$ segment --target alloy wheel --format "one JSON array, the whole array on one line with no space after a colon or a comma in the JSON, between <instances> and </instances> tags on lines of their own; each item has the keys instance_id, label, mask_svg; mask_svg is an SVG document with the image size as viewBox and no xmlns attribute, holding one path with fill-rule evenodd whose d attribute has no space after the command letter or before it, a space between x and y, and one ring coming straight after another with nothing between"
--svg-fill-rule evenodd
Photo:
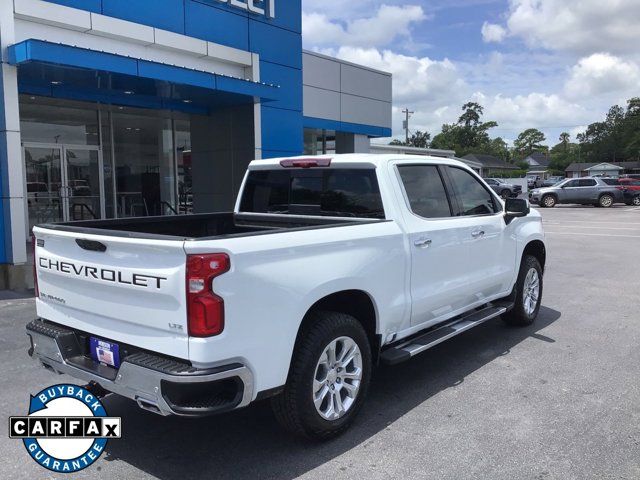
<instances>
[{"instance_id":1,"label":"alloy wheel","mask_svg":"<svg viewBox=\"0 0 640 480\"><path fill-rule=\"evenodd\" d=\"M535 268L531 268L526 275L523 287L523 303L525 312L528 316L532 316L537 307L538 301L540 294L540 280L538 272Z\"/></svg>"},{"instance_id":2,"label":"alloy wheel","mask_svg":"<svg viewBox=\"0 0 640 480\"><path fill-rule=\"evenodd\" d=\"M357 397L363 373L363 369L361 351L357 344L352 338L344 336L334 340L326 346L317 364L313 384L313 399L316 410L323 419L332 421L343 417L353 406Z\"/></svg>"}]
</instances>

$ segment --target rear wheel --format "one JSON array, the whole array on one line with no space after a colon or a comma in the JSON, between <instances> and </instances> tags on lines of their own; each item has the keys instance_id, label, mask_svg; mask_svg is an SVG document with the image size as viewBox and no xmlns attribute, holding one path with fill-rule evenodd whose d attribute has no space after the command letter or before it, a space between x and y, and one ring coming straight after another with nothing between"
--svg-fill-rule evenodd
<instances>
[{"instance_id":1,"label":"rear wheel","mask_svg":"<svg viewBox=\"0 0 640 480\"><path fill-rule=\"evenodd\" d=\"M608 208L612 206L614 202L614 199L612 195L608 194L603 194L599 199L598 205L603 208Z\"/></svg>"},{"instance_id":2,"label":"rear wheel","mask_svg":"<svg viewBox=\"0 0 640 480\"><path fill-rule=\"evenodd\" d=\"M325 439L338 435L347 429L354 419L361 407L367 394L372 369L371 350L367 335L362 326L354 317L345 314L333 312L314 312L311 326L304 331L296 346L288 380L283 392L272 400L272 406L277 419L285 428L296 435L312 439Z\"/></svg>"},{"instance_id":3,"label":"rear wheel","mask_svg":"<svg viewBox=\"0 0 640 480\"><path fill-rule=\"evenodd\" d=\"M547 208L554 208L557 202L555 196L551 195L546 195L542 197L541 201L541 205L542 205Z\"/></svg>"},{"instance_id":4,"label":"rear wheel","mask_svg":"<svg viewBox=\"0 0 640 480\"><path fill-rule=\"evenodd\" d=\"M503 315L502 319L508 324L516 326L526 326L532 324L535 320L538 314L541 303L543 288L543 273L542 268L537 258L531 255L525 255L522 261L517 281L515 287L515 301L514 308L509 312Z\"/></svg>"}]
</instances>

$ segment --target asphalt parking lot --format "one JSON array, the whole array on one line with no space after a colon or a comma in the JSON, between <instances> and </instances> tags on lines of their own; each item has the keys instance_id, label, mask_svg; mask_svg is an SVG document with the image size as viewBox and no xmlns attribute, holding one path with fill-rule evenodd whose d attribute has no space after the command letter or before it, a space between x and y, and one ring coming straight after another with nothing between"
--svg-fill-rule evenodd
<instances>
[{"instance_id":1,"label":"asphalt parking lot","mask_svg":"<svg viewBox=\"0 0 640 480\"><path fill-rule=\"evenodd\" d=\"M340 438L325 444L301 443L281 432L266 403L227 415L204 419L163 418L138 409L132 401L111 397L104 400L110 415L123 417L123 439L110 441L102 458L80 476L99 479L134 478L186 479L303 478L366 479L390 478L486 479L640 479L640 208L619 206L609 209L563 206L541 210L547 231L548 257L543 304L537 323L526 329L508 328L497 318L398 366L380 368L375 375L369 401L354 427ZM6 294L0 305L0 408L5 422L8 415L25 415L30 394L67 378L54 377L27 358L24 325L35 316L32 299ZM30 460L21 442L1 436L2 478L43 478L50 474Z\"/></svg>"}]
</instances>

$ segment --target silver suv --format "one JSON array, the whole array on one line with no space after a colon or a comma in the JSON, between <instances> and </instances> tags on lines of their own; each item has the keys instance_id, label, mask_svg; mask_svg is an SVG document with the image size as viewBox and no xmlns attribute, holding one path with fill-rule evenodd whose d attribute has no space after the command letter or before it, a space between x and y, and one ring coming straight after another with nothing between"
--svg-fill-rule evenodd
<instances>
[{"instance_id":1,"label":"silver suv","mask_svg":"<svg viewBox=\"0 0 640 480\"><path fill-rule=\"evenodd\" d=\"M531 203L539 204L542 207L553 207L557 204L581 204L586 205L591 204L595 206L607 208L614 204L624 201L621 190L618 190L615 185L610 185L601 178L597 177L583 177L576 179L568 179L551 187L534 189L529 195Z\"/></svg>"}]
</instances>

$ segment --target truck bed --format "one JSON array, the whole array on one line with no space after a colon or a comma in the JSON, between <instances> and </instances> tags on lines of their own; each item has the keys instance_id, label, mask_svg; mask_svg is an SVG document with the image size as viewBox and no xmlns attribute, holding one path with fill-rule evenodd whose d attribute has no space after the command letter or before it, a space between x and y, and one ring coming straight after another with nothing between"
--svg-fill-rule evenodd
<instances>
[{"instance_id":1,"label":"truck bed","mask_svg":"<svg viewBox=\"0 0 640 480\"><path fill-rule=\"evenodd\" d=\"M81 221L38 225L43 228L77 233L105 235L121 237L196 240L203 240L224 237L233 237L274 233L284 230L298 230L324 228L373 222L377 222L381 220L358 220L347 218L341 219L333 217L307 217L288 215L239 214L231 212L205 214L117 219Z\"/></svg>"}]
</instances>

